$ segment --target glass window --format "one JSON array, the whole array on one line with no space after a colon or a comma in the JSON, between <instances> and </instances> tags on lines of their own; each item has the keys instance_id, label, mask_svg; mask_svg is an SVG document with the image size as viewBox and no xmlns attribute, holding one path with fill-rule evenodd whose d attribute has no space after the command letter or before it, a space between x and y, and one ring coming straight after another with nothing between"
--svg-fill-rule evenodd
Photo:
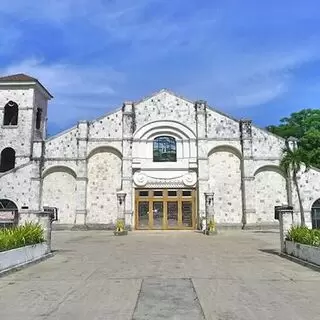
<instances>
[{"instance_id":1,"label":"glass window","mask_svg":"<svg viewBox=\"0 0 320 320\"><path fill-rule=\"evenodd\" d=\"M312 222L312 228L315 229L320 229L320 199L316 200L312 206L311 214Z\"/></svg>"},{"instance_id":2,"label":"glass window","mask_svg":"<svg viewBox=\"0 0 320 320\"><path fill-rule=\"evenodd\" d=\"M192 195L191 191L186 191L185 189L182 193L182 195L186 197L190 197Z\"/></svg>"},{"instance_id":3,"label":"glass window","mask_svg":"<svg viewBox=\"0 0 320 320\"><path fill-rule=\"evenodd\" d=\"M168 191L168 196L170 197L175 196L173 197L177 196L177 191L170 191L172 190Z\"/></svg>"},{"instance_id":4,"label":"glass window","mask_svg":"<svg viewBox=\"0 0 320 320\"><path fill-rule=\"evenodd\" d=\"M160 198L163 194L163 192L161 191L154 191L154 196L160 196Z\"/></svg>"},{"instance_id":5,"label":"glass window","mask_svg":"<svg viewBox=\"0 0 320 320\"><path fill-rule=\"evenodd\" d=\"M162 136L154 139L153 146L153 161L156 162L176 162L176 140L172 137L166 136Z\"/></svg>"},{"instance_id":6,"label":"glass window","mask_svg":"<svg viewBox=\"0 0 320 320\"><path fill-rule=\"evenodd\" d=\"M148 191L141 191L140 190L139 195L143 197L147 197L148 195Z\"/></svg>"}]
</instances>

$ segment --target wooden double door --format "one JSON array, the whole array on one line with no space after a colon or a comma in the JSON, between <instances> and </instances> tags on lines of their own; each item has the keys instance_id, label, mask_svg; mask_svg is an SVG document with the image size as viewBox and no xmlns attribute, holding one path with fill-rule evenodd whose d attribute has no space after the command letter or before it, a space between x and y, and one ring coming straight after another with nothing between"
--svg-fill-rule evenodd
<instances>
[{"instance_id":1,"label":"wooden double door","mask_svg":"<svg viewBox=\"0 0 320 320\"><path fill-rule=\"evenodd\" d=\"M174 229L194 229L196 226L195 220L196 204L196 194L195 189L136 189L135 201L135 213L136 229L153 229L157 230Z\"/></svg>"}]
</instances>

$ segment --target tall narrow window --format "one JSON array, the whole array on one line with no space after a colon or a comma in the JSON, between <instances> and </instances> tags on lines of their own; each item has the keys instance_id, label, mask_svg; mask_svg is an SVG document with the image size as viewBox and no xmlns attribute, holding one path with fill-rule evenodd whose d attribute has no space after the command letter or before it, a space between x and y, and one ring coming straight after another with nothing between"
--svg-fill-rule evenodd
<instances>
[{"instance_id":1,"label":"tall narrow window","mask_svg":"<svg viewBox=\"0 0 320 320\"><path fill-rule=\"evenodd\" d=\"M314 202L311 209L312 227L314 229L320 229L320 199L318 199L318 200Z\"/></svg>"},{"instance_id":2,"label":"tall narrow window","mask_svg":"<svg viewBox=\"0 0 320 320\"><path fill-rule=\"evenodd\" d=\"M39 108L37 109L36 120L36 128L38 131L41 127L42 111L43 110Z\"/></svg>"},{"instance_id":3,"label":"tall narrow window","mask_svg":"<svg viewBox=\"0 0 320 320\"><path fill-rule=\"evenodd\" d=\"M3 125L17 125L18 121L18 106L15 102L11 101L10 101L5 105L4 110L4 116Z\"/></svg>"},{"instance_id":4,"label":"tall narrow window","mask_svg":"<svg viewBox=\"0 0 320 320\"><path fill-rule=\"evenodd\" d=\"M0 160L0 172L5 172L14 168L15 166L15 150L11 148L6 148L2 150Z\"/></svg>"},{"instance_id":5,"label":"tall narrow window","mask_svg":"<svg viewBox=\"0 0 320 320\"><path fill-rule=\"evenodd\" d=\"M176 152L176 141L173 137L167 136L161 136L156 138L155 137L153 144L153 161L156 162L175 162L177 161Z\"/></svg>"}]
</instances>

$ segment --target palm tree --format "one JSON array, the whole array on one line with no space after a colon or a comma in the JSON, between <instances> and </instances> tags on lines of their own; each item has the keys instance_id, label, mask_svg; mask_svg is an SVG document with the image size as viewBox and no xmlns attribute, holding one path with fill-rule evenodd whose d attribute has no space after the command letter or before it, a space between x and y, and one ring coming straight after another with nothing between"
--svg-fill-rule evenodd
<instances>
[{"instance_id":1,"label":"palm tree","mask_svg":"<svg viewBox=\"0 0 320 320\"><path fill-rule=\"evenodd\" d=\"M292 171L292 179L296 189L299 204L301 220L301 226L305 226L305 218L303 206L301 197L300 188L297 179L298 174L304 165L306 172L310 167L307 154L300 148L296 147L292 149L286 143L286 148L283 149L282 160L281 158L280 166L287 175L290 176Z\"/></svg>"}]
</instances>

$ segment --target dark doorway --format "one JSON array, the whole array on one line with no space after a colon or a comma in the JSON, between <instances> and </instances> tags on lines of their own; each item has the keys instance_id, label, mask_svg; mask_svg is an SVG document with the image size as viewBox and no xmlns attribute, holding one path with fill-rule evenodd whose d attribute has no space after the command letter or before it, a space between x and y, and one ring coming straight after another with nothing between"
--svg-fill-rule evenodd
<instances>
[{"instance_id":1,"label":"dark doorway","mask_svg":"<svg viewBox=\"0 0 320 320\"><path fill-rule=\"evenodd\" d=\"M0 172L5 172L14 168L15 166L15 150L11 148L6 148L1 151L0 165Z\"/></svg>"},{"instance_id":2,"label":"dark doorway","mask_svg":"<svg viewBox=\"0 0 320 320\"><path fill-rule=\"evenodd\" d=\"M5 105L4 112L4 118L3 125L17 125L18 123L18 106L15 102L11 101L10 101Z\"/></svg>"}]
</instances>

